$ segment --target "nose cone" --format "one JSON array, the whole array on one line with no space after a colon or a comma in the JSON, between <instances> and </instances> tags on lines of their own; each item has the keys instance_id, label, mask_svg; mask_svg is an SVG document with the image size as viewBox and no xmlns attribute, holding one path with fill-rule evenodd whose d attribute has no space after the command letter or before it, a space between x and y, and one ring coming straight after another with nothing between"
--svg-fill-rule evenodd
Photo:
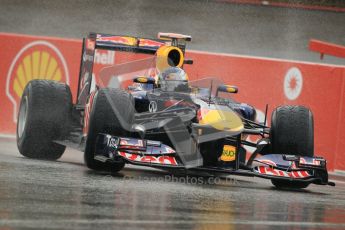
<instances>
[{"instance_id":1,"label":"nose cone","mask_svg":"<svg viewBox=\"0 0 345 230\"><path fill-rule=\"evenodd\" d=\"M216 129L221 131L236 132L241 132L244 128L243 123L241 119L237 114L236 112L230 110L226 111L218 110L202 110L201 113L201 118L199 121L200 124L205 125L209 125Z\"/></svg>"}]
</instances>

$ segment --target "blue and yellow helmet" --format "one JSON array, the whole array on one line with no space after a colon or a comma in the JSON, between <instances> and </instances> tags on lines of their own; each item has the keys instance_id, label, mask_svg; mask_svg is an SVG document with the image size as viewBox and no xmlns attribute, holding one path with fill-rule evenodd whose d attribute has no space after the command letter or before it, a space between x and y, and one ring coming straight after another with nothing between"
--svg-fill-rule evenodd
<instances>
[{"instance_id":1,"label":"blue and yellow helmet","mask_svg":"<svg viewBox=\"0 0 345 230\"><path fill-rule=\"evenodd\" d=\"M170 67L165 70L158 75L158 81L157 83L162 90L167 91L184 91L188 89L188 76L186 72L182 69L178 67Z\"/></svg>"}]
</instances>

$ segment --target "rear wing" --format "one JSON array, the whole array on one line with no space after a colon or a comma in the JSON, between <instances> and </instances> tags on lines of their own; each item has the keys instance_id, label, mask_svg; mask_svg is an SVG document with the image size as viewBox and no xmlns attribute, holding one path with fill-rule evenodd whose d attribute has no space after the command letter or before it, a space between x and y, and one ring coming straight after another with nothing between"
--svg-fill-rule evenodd
<instances>
[{"instance_id":1,"label":"rear wing","mask_svg":"<svg viewBox=\"0 0 345 230\"><path fill-rule=\"evenodd\" d=\"M185 51L186 41L191 41L191 36L187 35L178 34L170 33L161 33L161 31L158 35L158 39L153 39L143 38L128 36L110 35L106 34L96 34L96 49L102 49L124 51L142 53L151 54L155 54L158 49L162 46L166 45L179 47L184 53Z\"/></svg>"},{"instance_id":2,"label":"rear wing","mask_svg":"<svg viewBox=\"0 0 345 230\"><path fill-rule=\"evenodd\" d=\"M161 46L168 45L166 41L155 39L151 39L141 38L126 36L121 36L102 34L96 34L96 49L101 49L112 50L132 52L150 54L155 54L156 52Z\"/></svg>"},{"instance_id":3,"label":"rear wing","mask_svg":"<svg viewBox=\"0 0 345 230\"><path fill-rule=\"evenodd\" d=\"M128 52L148 54L154 55L161 46L174 46L179 48L182 52L184 57L186 41L191 41L191 36L187 35L168 33L158 33L158 39L151 39L129 36L114 35L95 33L90 33L87 37L83 39L82 54L80 66L78 89L76 102L77 108L84 109L90 91L92 78L94 59L96 49L110 50ZM184 64L193 64L192 60L185 60Z\"/></svg>"}]
</instances>

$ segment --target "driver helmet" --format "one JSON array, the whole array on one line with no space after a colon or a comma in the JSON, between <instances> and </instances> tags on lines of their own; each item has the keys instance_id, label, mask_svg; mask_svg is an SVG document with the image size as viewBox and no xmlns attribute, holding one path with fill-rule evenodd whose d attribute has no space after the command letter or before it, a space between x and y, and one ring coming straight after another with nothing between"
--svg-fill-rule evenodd
<instances>
[{"instance_id":1,"label":"driver helmet","mask_svg":"<svg viewBox=\"0 0 345 230\"><path fill-rule=\"evenodd\" d=\"M188 86L188 76L186 72L182 69L178 67L169 67L158 75L158 84L161 89L165 91L188 91L189 87Z\"/></svg>"}]
</instances>

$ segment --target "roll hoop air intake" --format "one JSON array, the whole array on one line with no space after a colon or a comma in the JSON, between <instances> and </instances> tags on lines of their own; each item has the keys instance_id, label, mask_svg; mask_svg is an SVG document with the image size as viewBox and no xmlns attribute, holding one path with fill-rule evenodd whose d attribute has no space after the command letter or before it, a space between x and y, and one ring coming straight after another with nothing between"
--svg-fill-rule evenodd
<instances>
[{"instance_id":1,"label":"roll hoop air intake","mask_svg":"<svg viewBox=\"0 0 345 230\"><path fill-rule=\"evenodd\" d=\"M162 46L157 50L156 54L157 58L157 68L162 71L163 70L169 67L182 67L184 63L184 55L181 49L177 47L173 46Z\"/></svg>"}]
</instances>

